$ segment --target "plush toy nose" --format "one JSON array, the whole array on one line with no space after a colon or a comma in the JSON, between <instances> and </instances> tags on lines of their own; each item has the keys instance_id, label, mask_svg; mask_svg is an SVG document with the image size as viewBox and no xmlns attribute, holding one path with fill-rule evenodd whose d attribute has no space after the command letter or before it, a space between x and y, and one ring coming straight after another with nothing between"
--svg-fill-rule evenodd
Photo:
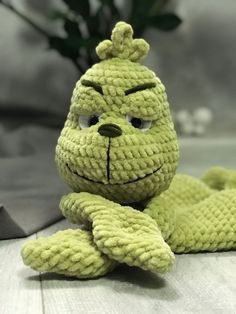
<instances>
[{"instance_id":1,"label":"plush toy nose","mask_svg":"<svg viewBox=\"0 0 236 314\"><path fill-rule=\"evenodd\" d=\"M112 138L120 136L122 133L122 131L120 127L114 124L105 124L101 125L98 129L98 131L100 135Z\"/></svg>"}]
</instances>

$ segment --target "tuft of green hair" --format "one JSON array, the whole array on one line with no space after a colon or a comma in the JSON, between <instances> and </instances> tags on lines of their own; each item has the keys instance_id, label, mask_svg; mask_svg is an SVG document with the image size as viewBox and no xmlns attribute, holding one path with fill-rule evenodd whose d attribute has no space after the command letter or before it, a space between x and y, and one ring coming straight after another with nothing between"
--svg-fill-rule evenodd
<instances>
[{"instance_id":1,"label":"tuft of green hair","mask_svg":"<svg viewBox=\"0 0 236 314\"><path fill-rule=\"evenodd\" d=\"M109 58L117 57L121 59L127 59L134 62L137 62L142 59L146 56L149 50L149 44L143 39L133 39L133 30L131 26L125 22L121 21L116 24L112 32L111 40L105 40L100 43L96 48L96 53L101 60L111 59Z\"/></svg>"}]
</instances>

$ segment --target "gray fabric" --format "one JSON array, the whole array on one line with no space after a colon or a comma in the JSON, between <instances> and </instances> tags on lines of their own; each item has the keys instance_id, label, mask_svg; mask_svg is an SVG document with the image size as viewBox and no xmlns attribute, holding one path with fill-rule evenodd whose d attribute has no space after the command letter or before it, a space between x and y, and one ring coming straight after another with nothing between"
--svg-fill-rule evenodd
<instances>
[{"instance_id":1,"label":"gray fabric","mask_svg":"<svg viewBox=\"0 0 236 314\"><path fill-rule=\"evenodd\" d=\"M24 231L11 217L7 212L1 204L0 209L0 235L1 239L6 239L10 237L20 237L25 236L25 232Z\"/></svg>"},{"instance_id":2,"label":"gray fabric","mask_svg":"<svg viewBox=\"0 0 236 314\"><path fill-rule=\"evenodd\" d=\"M0 208L0 239L5 239L26 236L60 219L61 215L58 206L59 201L61 196L69 190L59 177L57 173L54 161L54 151L59 131L48 128L36 126L23 126L13 130L6 130L2 129L0 133L0 141L1 145L0 152L0 204L3 204Z\"/></svg>"}]
</instances>

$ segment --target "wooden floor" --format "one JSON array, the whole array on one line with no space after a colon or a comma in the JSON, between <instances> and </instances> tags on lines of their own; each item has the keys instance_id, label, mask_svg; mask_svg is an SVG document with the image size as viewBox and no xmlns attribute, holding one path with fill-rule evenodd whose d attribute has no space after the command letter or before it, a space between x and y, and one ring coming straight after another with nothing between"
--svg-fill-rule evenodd
<instances>
[{"instance_id":1,"label":"wooden floor","mask_svg":"<svg viewBox=\"0 0 236 314\"><path fill-rule=\"evenodd\" d=\"M0 314L39 314L43 313L50 314L109 314L150 314L154 313L163 314L172 313L176 314L193 313L236 314L236 252L211 253L182 255L176 256L176 262L172 271L165 275L156 275L142 271L136 268L122 267L105 277L95 280L74 280L52 274L40 274L31 270L23 265L20 255L20 247L27 239L0 241ZM192 175L199 175L212 165L220 165L235 169L236 143L235 139L212 140L191 139L181 140L180 144L182 152L179 170ZM62 221L32 236L32 238L49 235L58 230L68 228L68 222Z\"/></svg>"},{"instance_id":2,"label":"wooden floor","mask_svg":"<svg viewBox=\"0 0 236 314\"><path fill-rule=\"evenodd\" d=\"M157 275L142 271L136 268L121 267L105 277L95 280L86 280L80 281L53 274L40 274L31 270L23 265L20 256L20 247L27 239L17 239L19 240L0 241L0 314L33 314L50 313L87 314L91 313L112 314L119 313L126 314L140 313L144 314L161 313L236 313L236 252L178 255L173 271L165 275ZM62 221L30 237L44 236L68 227L68 222Z\"/></svg>"}]
</instances>

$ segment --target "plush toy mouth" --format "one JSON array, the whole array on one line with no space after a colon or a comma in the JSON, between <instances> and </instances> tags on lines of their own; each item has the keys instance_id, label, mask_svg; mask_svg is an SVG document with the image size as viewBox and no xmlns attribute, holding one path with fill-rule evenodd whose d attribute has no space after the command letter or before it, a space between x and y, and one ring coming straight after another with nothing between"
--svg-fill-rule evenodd
<instances>
[{"instance_id":1,"label":"plush toy mouth","mask_svg":"<svg viewBox=\"0 0 236 314\"><path fill-rule=\"evenodd\" d=\"M147 174L143 177L140 177L136 179L130 181L119 183L115 183L113 184L109 182L109 180L108 179L108 184L113 185L120 185L133 183L146 178L154 174L159 171L162 167L163 166L160 166L152 172ZM70 172L79 177L91 182L96 183L108 185L101 181L98 181L90 179L85 176L81 175L76 171L71 169L68 163L66 163L66 166Z\"/></svg>"}]
</instances>

